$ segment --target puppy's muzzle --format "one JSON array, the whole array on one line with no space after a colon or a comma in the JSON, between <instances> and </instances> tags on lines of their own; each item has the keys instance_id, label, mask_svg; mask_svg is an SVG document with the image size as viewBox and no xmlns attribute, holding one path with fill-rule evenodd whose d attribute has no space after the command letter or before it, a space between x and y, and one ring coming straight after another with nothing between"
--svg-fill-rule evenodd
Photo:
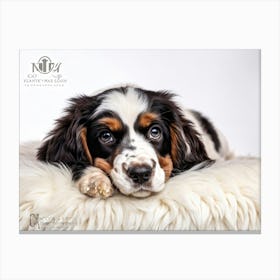
<instances>
[{"instance_id":1,"label":"puppy's muzzle","mask_svg":"<svg viewBox=\"0 0 280 280\"><path fill-rule=\"evenodd\" d=\"M153 168L151 166L144 164L142 165L134 165L128 168L126 172L129 178L131 178L134 183L138 184L142 184L147 183L150 179L153 172Z\"/></svg>"}]
</instances>

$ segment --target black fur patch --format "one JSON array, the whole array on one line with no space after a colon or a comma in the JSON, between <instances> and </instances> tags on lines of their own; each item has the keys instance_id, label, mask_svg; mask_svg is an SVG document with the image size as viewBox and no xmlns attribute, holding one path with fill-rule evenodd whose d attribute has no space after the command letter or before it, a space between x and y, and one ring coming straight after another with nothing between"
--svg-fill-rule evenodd
<instances>
[{"instance_id":1,"label":"black fur patch","mask_svg":"<svg viewBox=\"0 0 280 280\"><path fill-rule=\"evenodd\" d=\"M103 100L103 96L101 95L97 97L91 97L83 95L69 99L70 105L64 111L64 116L56 120L55 127L47 136L46 139L38 150L37 154L37 158L42 161L53 163L62 163L70 167L73 172L73 178L78 179L81 175L83 170L90 164L82 147L79 135L81 129L87 125L90 119L90 117Z\"/></svg>"},{"instance_id":2,"label":"black fur patch","mask_svg":"<svg viewBox=\"0 0 280 280\"><path fill-rule=\"evenodd\" d=\"M221 146L221 144L218 135L214 127L210 121L200 113L196 111L192 110L192 112L195 116L196 118L200 123L204 131L209 135L213 142L215 147L215 148L218 153Z\"/></svg>"}]
</instances>

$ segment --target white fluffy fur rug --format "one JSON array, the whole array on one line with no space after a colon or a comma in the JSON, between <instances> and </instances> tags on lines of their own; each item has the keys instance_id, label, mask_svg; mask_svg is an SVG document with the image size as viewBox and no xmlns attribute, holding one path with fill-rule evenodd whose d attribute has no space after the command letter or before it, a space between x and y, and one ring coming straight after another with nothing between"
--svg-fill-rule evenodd
<instances>
[{"instance_id":1,"label":"white fluffy fur rug","mask_svg":"<svg viewBox=\"0 0 280 280\"><path fill-rule=\"evenodd\" d=\"M199 171L192 171L186 172L169 180L164 191L151 197L143 199L138 199L116 194L107 200L93 199L82 194L76 189L71 180L71 172L65 167L58 167L40 162L35 160L35 154L38 143L29 143L21 146L20 161L20 231L42 230L158 230L260 230L260 160L255 158L238 158L227 161L218 162L210 167Z\"/></svg>"}]
</instances>

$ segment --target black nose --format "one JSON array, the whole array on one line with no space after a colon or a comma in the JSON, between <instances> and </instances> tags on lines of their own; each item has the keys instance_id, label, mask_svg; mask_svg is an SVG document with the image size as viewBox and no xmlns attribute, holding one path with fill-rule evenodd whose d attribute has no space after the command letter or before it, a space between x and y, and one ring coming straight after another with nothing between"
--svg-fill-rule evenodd
<instances>
[{"instance_id":1,"label":"black nose","mask_svg":"<svg viewBox=\"0 0 280 280\"><path fill-rule=\"evenodd\" d=\"M152 169L150 166L146 165L138 165L136 166L135 166L128 168L127 173L128 175L135 183L142 184L146 182L150 179L152 173Z\"/></svg>"}]
</instances>

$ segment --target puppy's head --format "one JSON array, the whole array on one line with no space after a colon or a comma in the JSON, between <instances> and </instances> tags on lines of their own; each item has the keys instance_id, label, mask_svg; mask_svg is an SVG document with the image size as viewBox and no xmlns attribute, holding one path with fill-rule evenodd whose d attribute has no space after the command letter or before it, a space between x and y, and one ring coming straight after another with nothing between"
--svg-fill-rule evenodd
<instances>
[{"instance_id":1,"label":"puppy's head","mask_svg":"<svg viewBox=\"0 0 280 280\"><path fill-rule=\"evenodd\" d=\"M51 161L60 161L71 165L74 160L82 166L91 164L105 171L110 177L114 185L124 194L139 197L146 197L153 193L161 191L171 175L188 169L195 165L208 159L205 149L191 123L185 119L182 112L172 99L172 95L166 92L154 92L132 87L125 87L108 90L96 96L90 97L83 97L72 99L72 106L68 108L66 116L58 121L58 126L51 134L49 139L38 153L40 159Z\"/></svg>"}]
</instances>

